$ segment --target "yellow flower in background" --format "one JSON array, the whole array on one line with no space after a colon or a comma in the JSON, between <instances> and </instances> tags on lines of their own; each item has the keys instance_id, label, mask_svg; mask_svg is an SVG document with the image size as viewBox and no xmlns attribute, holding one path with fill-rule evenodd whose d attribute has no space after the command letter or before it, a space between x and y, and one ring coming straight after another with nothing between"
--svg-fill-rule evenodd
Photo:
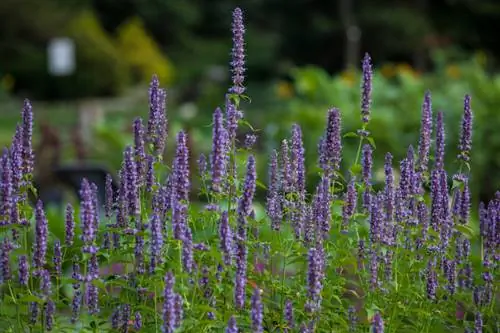
<instances>
[{"instance_id":1,"label":"yellow flower in background","mask_svg":"<svg viewBox=\"0 0 500 333\"><path fill-rule=\"evenodd\" d=\"M7 74L2 77L0 85L2 86L5 91L11 91L14 85L15 81L14 77L12 75L8 74Z\"/></svg>"},{"instance_id":2,"label":"yellow flower in background","mask_svg":"<svg viewBox=\"0 0 500 333\"><path fill-rule=\"evenodd\" d=\"M346 83L348 86L352 87L356 81L356 72L352 69L346 69L348 70L345 70L340 74L340 78L342 82Z\"/></svg>"},{"instance_id":3,"label":"yellow flower in background","mask_svg":"<svg viewBox=\"0 0 500 333\"><path fill-rule=\"evenodd\" d=\"M381 67L380 71L383 77L387 78L391 78L395 76L396 74L396 68L391 64L385 64Z\"/></svg>"},{"instance_id":4,"label":"yellow flower in background","mask_svg":"<svg viewBox=\"0 0 500 333\"><path fill-rule=\"evenodd\" d=\"M414 77L418 76L417 75L413 68L408 64L406 63L401 63L396 66L396 70L399 75L406 75Z\"/></svg>"},{"instance_id":5,"label":"yellow flower in background","mask_svg":"<svg viewBox=\"0 0 500 333\"><path fill-rule=\"evenodd\" d=\"M460 78L460 69L458 65L452 64L453 65L448 65L446 68L446 75L451 78L456 79Z\"/></svg>"},{"instance_id":6,"label":"yellow flower in background","mask_svg":"<svg viewBox=\"0 0 500 333\"><path fill-rule=\"evenodd\" d=\"M293 88L291 84L289 82L283 81L281 81L277 84L276 89L276 93L279 98L283 99L287 99L292 97L294 92L293 93Z\"/></svg>"}]
</instances>

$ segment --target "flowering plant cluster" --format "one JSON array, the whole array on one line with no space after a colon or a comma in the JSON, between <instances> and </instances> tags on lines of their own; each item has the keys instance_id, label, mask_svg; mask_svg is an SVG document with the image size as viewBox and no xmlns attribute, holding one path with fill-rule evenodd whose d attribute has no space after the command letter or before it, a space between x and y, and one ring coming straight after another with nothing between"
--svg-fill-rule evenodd
<instances>
[{"instance_id":1,"label":"flowering plant cluster","mask_svg":"<svg viewBox=\"0 0 500 333\"><path fill-rule=\"evenodd\" d=\"M107 177L105 207L99 207L96 185L85 179L81 183L79 207L66 206L64 240L51 235L43 203L38 200L33 208L28 202L29 195L36 192L31 184L35 157L32 151L33 112L30 102L26 100L12 143L1 155L0 220L0 326L4 332L197 332L368 332L496 332L499 328L498 286L500 246L500 191L490 202L479 204L480 237L476 237L471 226L471 196L469 190L469 162L472 145L472 113L470 96L465 96L460 142L457 155L458 169L452 176L445 170L445 127L443 113L433 114L430 92L424 95L420 137L416 148L409 146L405 157L396 165L390 152L385 154L385 186L378 190L372 184L373 154L377 151L369 130L371 110L372 66L369 54L362 59L363 78L359 132L342 134L341 110L332 107L327 113L325 131L318 144L319 181L313 194L307 192L303 134L300 124L293 125L290 136L270 155L264 214L259 214L253 201L258 187L264 187L257 179L256 160L251 152L257 136L250 135L240 144L236 133L244 120L241 102L245 100L245 65L243 13L238 7L233 13L232 86L227 93L224 106L213 113L213 142L211 154L198 157L198 170L191 170L187 132L177 132L173 160L170 166L162 159L167 139L166 94L155 75L149 87L149 118L146 124L140 117L133 122L134 142L124 150L118 191L113 192L111 175ZM349 172L341 172L342 140L354 137L360 144ZM207 203L201 208L194 201L191 186L194 175L199 177L203 186L198 199Z\"/></svg>"}]
</instances>

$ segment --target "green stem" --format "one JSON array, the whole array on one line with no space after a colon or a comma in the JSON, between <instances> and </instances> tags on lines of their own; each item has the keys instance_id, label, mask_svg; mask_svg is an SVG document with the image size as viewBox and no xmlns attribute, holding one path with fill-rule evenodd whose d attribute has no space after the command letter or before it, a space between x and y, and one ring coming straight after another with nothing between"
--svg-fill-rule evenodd
<instances>
[{"instance_id":1,"label":"green stem","mask_svg":"<svg viewBox=\"0 0 500 333\"><path fill-rule=\"evenodd\" d=\"M355 159L354 164L355 165L357 165L359 160L360 155L362 146L364 139L363 135L362 137L361 135L360 138Z\"/></svg>"},{"instance_id":2,"label":"green stem","mask_svg":"<svg viewBox=\"0 0 500 333\"><path fill-rule=\"evenodd\" d=\"M154 311L155 327L155 333L158 333L158 325L157 302L157 296L156 283L154 286L154 301L153 299L154 304L154 308L155 312Z\"/></svg>"}]
</instances>

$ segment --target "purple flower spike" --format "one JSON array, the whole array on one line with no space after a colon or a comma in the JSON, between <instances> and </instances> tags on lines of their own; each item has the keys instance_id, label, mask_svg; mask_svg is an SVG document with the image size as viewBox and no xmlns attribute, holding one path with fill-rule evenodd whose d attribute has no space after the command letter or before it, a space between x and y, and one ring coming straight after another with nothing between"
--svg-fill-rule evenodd
<instances>
[{"instance_id":1,"label":"purple flower spike","mask_svg":"<svg viewBox=\"0 0 500 333\"><path fill-rule=\"evenodd\" d=\"M338 171L340 167L342 150L341 141L341 115L339 109L333 108L328 111L328 118L326 130L324 135L320 141L319 148L319 165L328 176L333 176L334 172Z\"/></svg>"},{"instance_id":2,"label":"purple flower spike","mask_svg":"<svg viewBox=\"0 0 500 333\"><path fill-rule=\"evenodd\" d=\"M371 58L369 54L366 52L362 64L363 73L362 88L361 108L362 120L364 124L368 123L370 119L370 109L372 101L371 97L372 93L372 85L373 73L372 69Z\"/></svg>"},{"instance_id":3,"label":"purple flower spike","mask_svg":"<svg viewBox=\"0 0 500 333\"><path fill-rule=\"evenodd\" d=\"M80 210L82 229L82 239L84 243L83 251L86 252L91 253L95 252L94 244L97 233L95 222L97 214L94 203L94 192L91 185L87 180L83 178L80 192L81 200L81 212Z\"/></svg>"},{"instance_id":4,"label":"purple flower spike","mask_svg":"<svg viewBox=\"0 0 500 333\"><path fill-rule=\"evenodd\" d=\"M168 333L173 333L175 329L176 324L175 305L175 294L173 289L175 282L175 278L172 273L173 272L168 272L165 277L164 301L163 310L163 332Z\"/></svg>"},{"instance_id":5,"label":"purple flower spike","mask_svg":"<svg viewBox=\"0 0 500 333\"><path fill-rule=\"evenodd\" d=\"M143 123L141 118L136 118L133 123L134 141L134 157L136 164L136 171L139 183L142 184L145 177L145 173L146 171L145 167L146 159L144 137L144 128Z\"/></svg>"},{"instance_id":6,"label":"purple flower spike","mask_svg":"<svg viewBox=\"0 0 500 333\"><path fill-rule=\"evenodd\" d=\"M72 205L68 203L66 207L65 224L65 244L66 246L70 246L73 244L75 232L74 231L75 226L74 215L74 211Z\"/></svg>"},{"instance_id":7,"label":"purple flower spike","mask_svg":"<svg viewBox=\"0 0 500 333\"><path fill-rule=\"evenodd\" d=\"M280 175L278 169L278 154L275 149L271 154L269 168L269 181L266 206L267 213L271 220L271 226L273 230L279 230L282 219L282 198L279 192L280 188Z\"/></svg>"},{"instance_id":8,"label":"purple flower spike","mask_svg":"<svg viewBox=\"0 0 500 333\"><path fill-rule=\"evenodd\" d=\"M238 329L236 319L235 320L234 316L231 316L228 322L227 329L226 327L225 333L238 333Z\"/></svg>"},{"instance_id":9,"label":"purple flower spike","mask_svg":"<svg viewBox=\"0 0 500 333\"><path fill-rule=\"evenodd\" d=\"M226 120L227 124L226 127L228 135L228 143L233 144L236 138L236 134L238 129L238 122L243 116L242 112L236 108L235 104L231 101L228 95L226 97Z\"/></svg>"},{"instance_id":10,"label":"purple flower spike","mask_svg":"<svg viewBox=\"0 0 500 333\"><path fill-rule=\"evenodd\" d=\"M151 81L149 91L149 102L150 106L148 123L147 128L146 142L150 145L152 145L153 150L156 157L160 158L163 154L168 133L168 123L166 115L166 92L159 87L159 82L157 76L154 75Z\"/></svg>"},{"instance_id":11,"label":"purple flower spike","mask_svg":"<svg viewBox=\"0 0 500 333\"><path fill-rule=\"evenodd\" d=\"M213 118L213 133L212 142L211 165L212 189L217 192L221 191L223 187L223 180L226 175L227 168L229 141L228 133L224 126L224 121L222 112L220 108L217 108L214 113Z\"/></svg>"},{"instance_id":12,"label":"purple flower spike","mask_svg":"<svg viewBox=\"0 0 500 333\"><path fill-rule=\"evenodd\" d=\"M470 155L472 147L472 127L473 117L471 107L470 105L471 101L471 97L467 94L464 99L464 111L462 119L462 125L459 146L459 154L457 158L466 162L470 162Z\"/></svg>"},{"instance_id":13,"label":"purple flower spike","mask_svg":"<svg viewBox=\"0 0 500 333\"><path fill-rule=\"evenodd\" d=\"M369 211L371 203L370 204L371 192L371 179L373 160L372 149L371 145L367 144L363 146L362 155L362 167L363 165L362 173L363 181L365 186L365 190L363 194L363 207L365 211Z\"/></svg>"},{"instance_id":14,"label":"purple flower spike","mask_svg":"<svg viewBox=\"0 0 500 333\"><path fill-rule=\"evenodd\" d=\"M357 200L357 194L355 186L356 179L353 177L347 186L347 190L342 211L342 216L343 220L342 225L342 229L344 232L348 231L349 220L350 220L356 210Z\"/></svg>"},{"instance_id":15,"label":"purple flower spike","mask_svg":"<svg viewBox=\"0 0 500 333\"><path fill-rule=\"evenodd\" d=\"M249 155L247 163L247 171L243 189L243 193L239 201L238 210L239 214L245 216L249 216L252 211L253 198L255 193L256 187L256 171L255 158L253 155Z\"/></svg>"},{"instance_id":16,"label":"purple flower spike","mask_svg":"<svg viewBox=\"0 0 500 333\"><path fill-rule=\"evenodd\" d=\"M316 248L310 248L308 254L308 264L307 281L308 301L306 307L309 312L315 312L319 310L321 306L321 293L323 286L324 270L323 272L324 264L324 253L323 248L320 247Z\"/></svg>"},{"instance_id":17,"label":"purple flower spike","mask_svg":"<svg viewBox=\"0 0 500 333\"><path fill-rule=\"evenodd\" d=\"M438 112L437 116L436 127L437 125L436 132L436 144L435 161L435 165L436 169L444 169L445 145L445 133L444 120L444 116L443 112Z\"/></svg>"},{"instance_id":18,"label":"purple flower spike","mask_svg":"<svg viewBox=\"0 0 500 333\"><path fill-rule=\"evenodd\" d=\"M190 183L189 158L189 152L187 144L187 135L184 131L180 131L177 136L177 145L175 157L173 164L173 180L174 192L177 200L185 202L189 201Z\"/></svg>"},{"instance_id":19,"label":"purple flower spike","mask_svg":"<svg viewBox=\"0 0 500 333\"><path fill-rule=\"evenodd\" d=\"M481 313L478 310L475 315L475 320L474 333L482 333L483 331L483 322Z\"/></svg>"},{"instance_id":20,"label":"purple flower spike","mask_svg":"<svg viewBox=\"0 0 500 333\"><path fill-rule=\"evenodd\" d=\"M48 230L48 224L43 207L43 203L40 201L38 201L36 206L35 219L35 241L33 255L33 267L36 271L41 270L46 263L47 244Z\"/></svg>"},{"instance_id":21,"label":"purple flower spike","mask_svg":"<svg viewBox=\"0 0 500 333\"><path fill-rule=\"evenodd\" d=\"M425 94L422 109L420 136L418 150L418 162L417 171L426 171L428 167L429 155L431 143L432 129L432 106L431 95L428 90Z\"/></svg>"},{"instance_id":22,"label":"purple flower spike","mask_svg":"<svg viewBox=\"0 0 500 333\"><path fill-rule=\"evenodd\" d=\"M231 228L229 223L228 212L224 211L222 214L221 219L219 225L219 230L220 248L224 255L224 263L226 266L230 266L232 262L233 250L233 236Z\"/></svg>"},{"instance_id":23,"label":"purple flower spike","mask_svg":"<svg viewBox=\"0 0 500 333\"><path fill-rule=\"evenodd\" d=\"M127 146L124 152L123 160L122 174L122 178L121 180L125 182L125 199L127 203L128 209L128 216L135 217L140 213L139 191L139 186L137 170L137 165L134 160L133 148L131 146Z\"/></svg>"},{"instance_id":24,"label":"purple flower spike","mask_svg":"<svg viewBox=\"0 0 500 333\"><path fill-rule=\"evenodd\" d=\"M468 181L466 181L465 183L464 181L464 186L460 196L460 219L461 223L466 224L468 223L470 215L471 199L470 189L469 188Z\"/></svg>"},{"instance_id":25,"label":"purple flower spike","mask_svg":"<svg viewBox=\"0 0 500 333\"><path fill-rule=\"evenodd\" d=\"M12 169L10 155L8 149L4 148L3 154L1 157L1 172L0 195L1 199L0 204L0 215L3 217L0 217L0 225L6 225L11 223L10 218L12 213L13 207L13 199L14 192L12 180Z\"/></svg>"},{"instance_id":26,"label":"purple flower spike","mask_svg":"<svg viewBox=\"0 0 500 333\"><path fill-rule=\"evenodd\" d=\"M162 225L160 217L157 213L154 213L151 219L150 225L151 227L151 239L150 250L151 254L150 269L150 273L154 273L156 267L162 264L163 260L162 261L163 255L162 257L163 238Z\"/></svg>"},{"instance_id":27,"label":"purple flower spike","mask_svg":"<svg viewBox=\"0 0 500 333\"><path fill-rule=\"evenodd\" d=\"M384 331L384 323L381 315L378 311L373 318L372 327L372 333L383 333Z\"/></svg>"},{"instance_id":28,"label":"purple flower spike","mask_svg":"<svg viewBox=\"0 0 500 333\"><path fill-rule=\"evenodd\" d=\"M137 311L134 316L134 329L137 331L141 330L142 326L142 317L139 311Z\"/></svg>"},{"instance_id":29,"label":"purple flower spike","mask_svg":"<svg viewBox=\"0 0 500 333\"><path fill-rule=\"evenodd\" d=\"M263 333L263 329L262 325L263 321L263 307L261 299L261 293L260 288L256 287L252 296L251 303L251 310L252 328L252 332L257 333Z\"/></svg>"},{"instance_id":30,"label":"purple flower spike","mask_svg":"<svg viewBox=\"0 0 500 333\"><path fill-rule=\"evenodd\" d=\"M247 149L251 149L255 144L257 140L257 136L254 134L246 134L244 143L244 147Z\"/></svg>"},{"instance_id":31,"label":"purple flower spike","mask_svg":"<svg viewBox=\"0 0 500 333\"><path fill-rule=\"evenodd\" d=\"M59 277L61 277L62 273L62 253L61 244L59 240L56 240L54 246L54 250L53 261L55 274Z\"/></svg>"},{"instance_id":32,"label":"purple flower spike","mask_svg":"<svg viewBox=\"0 0 500 333\"><path fill-rule=\"evenodd\" d=\"M293 316L293 305L291 301L289 300L287 300L285 305L284 316L286 323L286 328L284 329L285 333L291 332L290 331L290 330L295 328L295 324Z\"/></svg>"},{"instance_id":33,"label":"purple flower spike","mask_svg":"<svg viewBox=\"0 0 500 333\"><path fill-rule=\"evenodd\" d=\"M22 113L22 132L23 136L22 145L22 167L24 175L32 175L34 168L34 155L32 147L33 123L33 112L31 102L25 98Z\"/></svg>"},{"instance_id":34,"label":"purple flower spike","mask_svg":"<svg viewBox=\"0 0 500 333\"><path fill-rule=\"evenodd\" d=\"M19 277L19 282L22 286L26 287L28 286L29 276L29 269L28 260L26 255L21 255L19 258L19 265L18 269Z\"/></svg>"},{"instance_id":35,"label":"purple flower spike","mask_svg":"<svg viewBox=\"0 0 500 333\"><path fill-rule=\"evenodd\" d=\"M306 176L305 165L305 150L303 144L303 139L301 127L297 124L292 124L291 150L291 158L292 178L294 182L295 186L295 190L299 193L300 196L304 196Z\"/></svg>"},{"instance_id":36,"label":"purple flower spike","mask_svg":"<svg viewBox=\"0 0 500 333\"><path fill-rule=\"evenodd\" d=\"M182 248L182 259L184 268L186 272L191 273L193 269L194 264L193 253L193 249L192 234L191 229L187 226L186 225L185 234L182 240L183 241Z\"/></svg>"},{"instance_id":37,"label":"purple flower spike","mask_svg":"<svg viewBox=\"0 0 500 333\"><path fill-rule=\"evenodd\" d=\"M105 215L107 219L110 219L112 215L113 211L114 196L113 195L113 189L112 185L113 181L112 176L109 174L106 175L105 188Z\"/></svg>"},{"instance_id":38,"label":"purple flower spike","mask_svg":"<svg viewBox=\"0 0 500 333\"><path fill-rule=\"evenodd\" d=\"M244 39L245 29L243 21L243 14L241 8L236 8L233 12L233 18L232 29L233 39L232 58L231 65L233 77L232 76L233 85L228 92L240 95L245 92L244 82L245 64L245 60Z\"/></svg>"},{"instance_id":39,"label":"purple flower spike","mask_svg":"<svg viewBox=\"0 0 500 333\"><path fill-rule=\"evenodd\" d=\"M14 137L13 137L10 151L11 155L12 173L12 178L13 188L15 192L19 194L19 190L22 184L23 172L23 129L21 125L17 125Z\"/></svg>"}]
</instances>

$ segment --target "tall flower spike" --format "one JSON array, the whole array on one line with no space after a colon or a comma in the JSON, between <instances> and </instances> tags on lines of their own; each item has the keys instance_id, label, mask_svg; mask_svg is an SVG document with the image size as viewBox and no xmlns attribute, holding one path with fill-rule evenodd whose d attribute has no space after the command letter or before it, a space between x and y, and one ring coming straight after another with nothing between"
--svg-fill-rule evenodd
<instances>
[{"instance_id":1,"label":"tall flower spike","mask_svg":"<svg viewBox=\"0 0 500 333\"><path fill-rule=\"evenodd\" d=\"M75 226L74 215L74 211L72 205L68 203L66 207L65 226L65 245L68 246L72 245L74 240L74 234L75 236L74 230Z\"/></svg>"},{"instance_id":2,"label":"tall flower spike","mask_svg":"<svg viewBox=\"0 0 500 333\"><path fill-rule=\"evenodd\" d=\"M357 194L355 186L356 180L354 176L349 183L347 189L343 207L342 210L342 216L343 220L342 225L342 230L347 233L350 218L351 218L356 210L357 200Z\"/></svg>"},{"instance_id":3,"label":"tall flower spike","mask_svg":"<svg viewBox=\"0 0 500 333\"><path fill-rule=\"evenodd\" d=\"M35 215L35 240L33 256L33 268L37 271L41 270L46 263L47 244L48 230L48 222L44 210L42 201L38 201L36 206Z\"/></svg>"},{"instance_id":4,"label":"tall flower spike","mask_svg":"<svg viewBox=\"0 0 500 333\"><path fill-rule=\"evenodd\" d=\"M231 265L232 261L233 251L233 234L229 223L229 219L227 211L224 211L222 214L219 225L219 230L220 248L224 254L223 256L224 264L227 266Z\"/></svg>"},{"instance_id":5,"label":"tall flower spike","mask_svg":"<svg viewBox=\"0 0 500 333\"><path fill-rule=\"evenodd\" d=\"M113 211L113 205L114 201L113 188L112 184L113 182L112 176L109 174L106 175L105 188L105 215L107 219L110 219L112 215Z\"/></svg>"},{"instance_id":6,"label":"tall flower spike","mask_svg":"<svg viewBox=\"0 0 500 333\"><path fill-rule=\"evenodd\" d=\"M364 124L368 123L370 119L370 109L372 101L371 97L372 93L372 83L373 73L372 69L371 58L369 54L366 52L362 64L363 73L362 88L361 108L362 120Z\"/></svg>"},{"instance_id":7,"label":"tall flower spike","mask_svg":"<svg viewBox=\"0 0 500 333\"><path fill-rule=\"evenodd\" d=\"M255 333L263 333L263 329L262 325L263 321L263 307L261 299L261 293L259 288L255 286L251 301L251 310L252 328L252 332Z\"/></svg>"},{"instance_id":8,"label":"tall flower spike","mask_svg":"<svg viewBox=\"0 0 500 333\"><path fill-rule=\"evenodd\" d=\"M417 171L426 171L428 167L429 156L431 143L432 129L432 107L431 94L429 90L425 94L422 109L421 124L420 135L418 151L418 160Z\"/></svg>"},{"instance_id":9,"label":"tall flower spike","mask_svg":"<svg viewBox=\"0 0 500 333\"><path fill-rule=\"evenodd\" d=\"M32 147L33 123L33 112L31 102L25 98L22 113L22 132L23 136L22 145L22 167L24 175L32 175L34 168L34 155Z\"/></svg>"},{"instance_id":10,"label":"tall flower spike","mask_svg":"<svg viewBox=\"0 0 500 333\"><path fill-rule=\"evenodd\" d=\"M19 189L22 184L23 170L23 155L22 157L23 151L23 130L21 126L17 124L14 138L13 136L10 152L11 153L12 175L13 190L19 195Z\"/></svg>"},{"instance_id":11,"label":"tall flower spike","mask_svg":"<svg viewBox=\"0 0 500 333\"><path fill-rule=\"evenodd\" d=\"M328 111L327 126L324 135L320 141L319 148L319 165L327 175L332 176L334 172L338 171L340 167L342 149L341 142L341 115L339 109L333 108Z\"/></svg>"},{"instance_id":12,"label":"tall flower spike","mask_svg":"<svg viewBox=\"0 0 500 333\"><path fill-rule=\"evenodd\" d=\"M146 142L151 145L156 156L160 157L163 153L167 136L167 127L168 125L166 115L166 108L165 104L166 100L166 92L159 87L159 81L157 76L153 74L149 89L149 116L147 128Z\"/></svg>"},{"instance_id":13,"label":"tall flower spike","mask_svg":"<svg viewBox=\"0 0 500 333\"><path fill-rule=\"evenodd\" d=\"M83 252L94 253L96 250L94 244L97 233L95 223L96 213L94 205L94 193L90 184L87 179L83 179L80 192L81 202L80 218L82 227L82 239L84 243Z\"/></svg>"},{"instance_id":14,"label":"tall flower spike","mask_svg":"<svg viewBox=\"0 0 500 333\"><path fill-rule=\"evenodd\" d=\"M362 163L363 167L362 172L363 180L365 188L363 195L363 208L368 212L371 204L370 202L371 194L371 181L373 161L372 147L368 144L364 144L362 152Z\"/></svg>"},{"instance_id":15,"label":"tall flower spike","mask_svg":"<svg viewBox=\"0 0 500 333\"><path fill-rule=\"evenodd\" d=\"M13 193L12 172L10 155L8 149L4 148L3 154L1 157L1 172L0 195L1 199L0 204L0 225L6 225L10 223L10 219L13 207L12 202Z\"/></svg>"},{"instance_id":16,"label":"tall flower spike","mask_svg":"<svg viewBox=\"0 0 500 333\"><path fill-rule=\"evenodd\" d=\"M231 70L233 75L232 77L233 85L229 91L231 93L239 95L243 94L245 91L244 82L245 64L245 60L244 39L245 29L243 21L243 14L241 8L235 8L233 12L232 32L233 36L233 44L232 53Z\"/></svg>"},{"instance_id":17,"label":"tall flower spike","mask_svg":"<svg viewBox=\"0 0 500 333\"><path fill-rule=\"evenodd\" d=\"M303 144L303 139L301 127L297 124L292 124L291 150L291 158L292 178L295 185L295 189L299 194L303 194L305 190L305 177L306 179L305 170L305 150Z\"/></svg>"},{"instance_id":18,"label":"tall flower spike","mask_svg":"<svg viewBox=\"0 0 500 333\"><path fill-rule=\"evenodd\" d=\"M253 198L255 193L256 187L256 171L255 158L253 155L249 155L247 163L247 171L243 189L243 193L239 201L238 212L244 216L250 216L252 209Z\"/></svg>"},{"instance_id":19,"label":"tall flower spike","mask_svg":"<svg viewBox=\"0 0 500 333\"><path fill-rule=\"evenodd\" d=\"M212 185L212 189L217 192L221 191L223 187L223 179L226 173L228 157L229 139L227 131L224 126L224 120L222 112L220 108L217 108L213 115L213 125L212 148L212 152L210 156L211 160Z\"/></svg>"},{"instance_id":20,"label":"tall flower spike","mask_svg":"<svg viewBox=\"0 0 500 333\"><path fill-rule=\"evenodd\" d=\"M187 202L189 199L190 186L189 155L189 150L187 144L187 135L184 131L180 131L177 136L177 145L175 157L173 165L173 180L174 192L177 200Z\"/></svg>"},{"instance_id":21,"label":"tall flower spike","mask_svg":"<svg viewBox=\"0 0 500 333\"><path fill-rule=\"evenodd\" d=\"M280 188L280 176L278 168L278 154L276 150L273 150L270 157L269 170L269 180L267 198L266 207L267 213L271 220L271 226L273 230L279 230L282 218L281 203L281 197L279 192Z\"/></svg>"},{"instance_id":22,"label":"tall flower spike","mask_svg":"<svg viewBox=\"0 0 500 333\"><path fill-rule=\"evenodd\" d=\"M127 203L128 215L132 217L136 217L140 211L139 188L137 169L137 166L134 160L133 148L131 146L127 146L124 152L123 163L123 175L125 175L121 181L125 181L125 199Z\"/></svg>"},{"instance_id":23,"label":"tall flower spike","mask_svg":"<svg viewBox=\"0 0 500 333\"><path fill-rule=\"evenodd\" d=\"M473 117L471 108L470 104L471 102L471 98L469 95L465 95L464 102L464 110L462 118L462 123L460 139L459 146L459 154L457 158L466 162L470 161L470 156L472 145L472 125Z\"/></svg>"},{"instance_id":24,"label":"tall flower spike","mask_svg":"<svg viewBox=\"0 0 500 333\"><path fill-rule=\"evenodd\" d=\"M163 313L163 332L170 333L174 332L176 323L175 308L175 294L173 289L175 282L175 278L171 271L166 273L165 280L164 298Z\"/></svg>"},{"instance_id":25,"label":"tall flower spike","mask_svg":"<svg viewBox=\"0 0 500 333\"><path fill-rule=\"evenodd\" d=\"M444 169L445 144L445 133L444 120L444 116L443 112L438 112L437 117L436 139L435 166L438 169Z\"/></svg>"},{"instance_id":26,"label":"tall flower spike","mask_svg":"<svg viewBox=\"0 0 500 333\"><path fill-rule=\"evenodd\" d=\"M134 134L134 157L136 164L136 171L139 183L142 185L144 181L145 177L146 170L145 165L146 167L146 157L144 143L144 129L141 117L139 117L134 120L133 128Z\"/></svg>"}]
</instances>

